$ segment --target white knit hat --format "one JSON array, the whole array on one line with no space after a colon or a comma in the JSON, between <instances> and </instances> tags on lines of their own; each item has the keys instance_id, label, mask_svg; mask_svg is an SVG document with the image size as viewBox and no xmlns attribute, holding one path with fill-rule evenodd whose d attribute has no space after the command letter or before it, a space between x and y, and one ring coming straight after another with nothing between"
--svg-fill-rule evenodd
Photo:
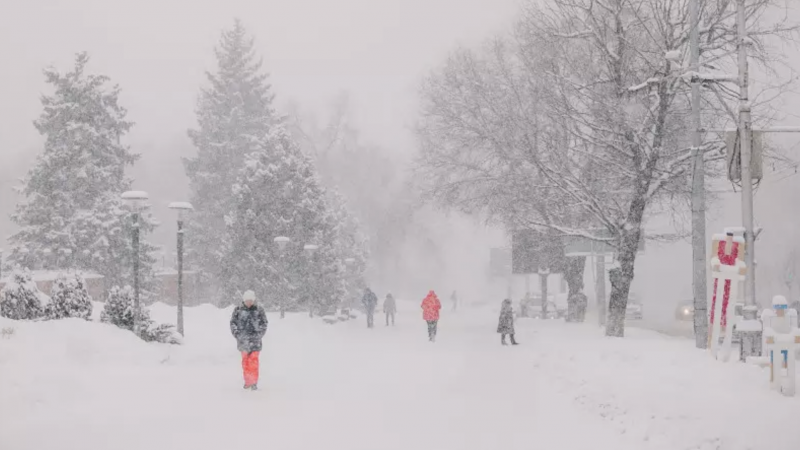
<instances>
[{"instance_id":1,"label":"white knit hat","mask_svg":"<svg viewBox=\"0 0 800 450\"><path fill-rule=\"evenodd\" d=\"M247 290L243 295L243 300L246 301L255 301L256 297L255 292L251 290Z\"/></svg>"}]
</instances>

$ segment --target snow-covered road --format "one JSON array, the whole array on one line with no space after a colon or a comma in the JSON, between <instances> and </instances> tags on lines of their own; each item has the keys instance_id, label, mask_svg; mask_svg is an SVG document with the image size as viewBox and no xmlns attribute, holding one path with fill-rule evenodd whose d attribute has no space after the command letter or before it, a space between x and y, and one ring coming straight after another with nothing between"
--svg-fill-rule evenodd
<instances>
[{"instance_id":1,"label":"snow-covered road","mask_svg":"<svg viewBox=\"0 0 800 450\"><path fill-rule=\"evenodd\" d=\"M738 397L753 407L770 407L766 414L799 414L798 399L784 399L766 389L758 369L725 366L691 350L687 343L648 332L624 341L604 339L594 327L528 320L518 322L519 347L501 347L496 332L496 312L486 309L444 315L436 344L427 343L424 321L415 312L400 312L396 328L385 327L380 319L372 331L355 321L330 326L300 315L271 320L262 358L261 391L242 391L239 358L227 324L229 311L205 306L187 310L187 343L180 347L141 343L128 333L106 325L72 320L31 324L0 319L0 328L14 326L16 334L0 341L0 450L99 449L131 450L292 449L358 450L517 449L546 448L573 449L762 449L736 430L742 417L729 405L736 392L725 391L749 382L753 394ZM174 310L157 304L153 316L161 322L173 317ZM770 450L790 450L798 440L772 440ZM694 385L690 383L697 370L703 371Z\"/></svg>"},{"instance_id":2,"label":"snow-covered road","mask_svg":"<svg viewBox=\"0 0 800 450\"><path fill-rule=\"evenodd\" d=\"M536 335L532 329L520 330L521 347L500 347L492 317L470 321L475 315L457 315L442 323L438 343L427 343L425 325L417 315L401 314L396 327L387 329L380 321L375 329L367 330L361 321L329 326L299 316L271 322L262 361L261 392L242 391L238 355L228 333L226 312L213 312L213 308L195 308L187 314L188 343L183 348L142 345L123 333L100 324L65 322L19 326L14 338L2 341L2 398L0 402L0 446L3 450L94 449L138 450L145 449L351 449L528 449L536 447L571 449L600 448L628 449L622 436L597 417L580 409L550 387L531 357ZM11 346L28 349L41 348L37 355L15 351Z\"/></svg>"}]
</instances>

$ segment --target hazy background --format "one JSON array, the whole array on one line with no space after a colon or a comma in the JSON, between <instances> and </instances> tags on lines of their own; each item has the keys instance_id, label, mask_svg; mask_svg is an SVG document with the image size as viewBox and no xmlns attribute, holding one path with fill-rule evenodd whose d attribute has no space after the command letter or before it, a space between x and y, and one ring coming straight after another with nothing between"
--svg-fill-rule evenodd
<instances>
[{"instance_id":1,"label":"hazy background","mask_svg":"<svg viewBox=\"0 0 800 450\"><path fill-rule=\"evenodd\" d=\"M46 87L41 72L48 64L65 70L71 67L75 52L86 50L92 56L90 71L105 74L122 87L121 103L129 109L129 119L137 123L127 141L143 157L133 173L136 188L150 192L155 214L163 223L154 239L170 246L175 224L165 207L168 202L189 197L180 157L193 152L185 131L194 125L194 106L199 90L207 82L203 71L214 68L213 50L222 29L230 27L237 16L254 36L281 108L292 102L324 118L333 99L342 91L349 92L353 120L364 141L375 143L397 158L399 171L415 153L413 136L408 128L415 121L417 83L457 45L471 46L507 29L514 19L518 0L247 0L219 1L197 0L4 0L0 16L0 237L14 232L8 217L17 199L11 190L15 179L24 174L41 148L41 139L31 123L40 113L39 96ZM446 270L434 288L446 291L458 289L465 298L498 297L506 292L501 283L487 286L485 276L489 247L505 243L503 231L485 227L469 217L429 212L429 220L435 224L431 238L440 243L440 254L417 254L418 258L441 258ZM756 197L757 223L766 228L758 248L760 297L786 288L777 277L790 250L800 244L800 179L793 170L778 169L765 180ZM637 265L635 286L650 312L668 321L677 302L691 297L691 251L687 242L668 244L650 244ZM709 215L708 234L741 222L737 195L729 194L712 206ZM799 97L789 92L781 98L783 112L782 123L800 125ZM787 155L800 160L797 150L800 135L783 135L777 138ZM795 47L786 48L797 70L800 53ZM383 280L385 290L404 284L403 279ZM718 183L710 187L719 192L730 191L730 184ZM587 292L592 293L591 270L587 270ZM656 220L652 227L669 228L664 220Z\"/></svg>"}]
</instances>

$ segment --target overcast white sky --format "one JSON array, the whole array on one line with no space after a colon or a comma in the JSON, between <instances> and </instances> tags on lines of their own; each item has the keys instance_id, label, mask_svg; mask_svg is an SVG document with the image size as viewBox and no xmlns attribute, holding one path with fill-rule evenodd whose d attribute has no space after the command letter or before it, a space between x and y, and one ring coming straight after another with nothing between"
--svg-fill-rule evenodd
<instances>
[{"instance_id":1,"label":"overcast white sky","mask_svg":"<svg viewBox=\"0 0 800 450\"><path fill-rule=\"evenodd\" d=\"M68 69L74 53L86 49L92 56L91 70L109 75L123 87L123 101L137 125L131 137L133 141L154 143L185 135L185 129L194 123L193 110L199 87L205 82L203 71L213 67L212 50L223 28L230 27L235 16L241 18L255 38L273 81L280 105L295 98L303 108L322 109L340 89L351 91L358 124L366 138L396 150L412 143L406 128L413 119L415 87L421 76L457 44L472 44L503 30L513 17L518 0L34 0L5 0L0 20L0 122L0 148L4 154L28 149L39 141L31 122L39 112L38 95L45 89L41 69L48 65Z\"/></svg>"}]
</instances>

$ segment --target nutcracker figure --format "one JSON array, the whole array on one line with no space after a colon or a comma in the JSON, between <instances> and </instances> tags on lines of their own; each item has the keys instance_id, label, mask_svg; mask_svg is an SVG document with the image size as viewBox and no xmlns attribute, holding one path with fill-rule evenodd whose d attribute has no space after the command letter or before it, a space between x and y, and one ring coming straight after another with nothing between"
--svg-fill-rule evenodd
<instances>
[{"instance_id":1,"label":"nutcracker figure","mask_svg":"<svg viewBox=\"0 0 800 450\"><path fill-rule=\"evenodd\" d=\"M710 316L709 341L709 347L715 354L718 336L723 335L730 341L731 333L727 328L729 303L731 299L732 288L732 282L738 282L740 277L744 275L745 270L744 257L745 246L743 237L735 236L732 229L726 229L724 235L714 235L712 239L712 258L711 263L714 280ZM721 290L719 284L721 279L724 283ZM730 345L726 342L725 349ZM716 304L719 299L721 305ZM715 318L718 322L715 325Z\"/></svg>"}]
</instances>

